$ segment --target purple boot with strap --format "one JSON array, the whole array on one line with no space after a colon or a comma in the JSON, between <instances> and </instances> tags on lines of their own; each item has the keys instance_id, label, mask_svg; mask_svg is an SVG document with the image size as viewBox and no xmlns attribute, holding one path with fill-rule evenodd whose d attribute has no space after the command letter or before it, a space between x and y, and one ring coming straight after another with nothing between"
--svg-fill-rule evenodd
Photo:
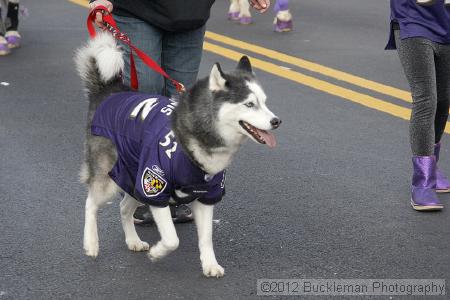
<instances>
[{"instance_id":1,"label":"purple boot with strap","mask_svg":"<svg viewBox=\"0 0 450 300\"><path fill-rule=\"evenodd\" d=\"M436 160L435 156L415 156L412 158L413 166L413 171L411 197L411 204L414 209L420 211L430 211L443 209L443 205L438 198L435 190L436 186Z\"/></svg>"},{"instance_id":2,"label":"purple boot with strap","mask_svg":"<svg viewBox=\"0 0 450 300\"><path fill-rule=\"evenodd\" d=\"M436 192L439 193L446 193L450 192L450 182L437 166L436 167ZM441 145L441 143L437 143L434 147L434 154L436 158L436 165L439 160L439 156Z\"/></svg>"}]
</instances>

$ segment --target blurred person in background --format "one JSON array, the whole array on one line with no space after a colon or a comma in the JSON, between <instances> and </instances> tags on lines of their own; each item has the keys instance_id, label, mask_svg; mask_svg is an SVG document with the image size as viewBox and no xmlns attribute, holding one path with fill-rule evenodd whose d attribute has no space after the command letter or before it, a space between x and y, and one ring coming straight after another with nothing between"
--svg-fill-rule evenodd
<instances>
[{"instance_id":1,"label":"blurred person in background","mask_svg":"<svg viewBox=\"0 0 450 300\"><path fill-rule=\"evenodd\" d=\"M276 15L273 23L274 25L274 31L279 32L284 32L291 31L293 27L292 15L289 10L289 0L276 0L274 8ZM252 23L252 17L249 8L249 2L246 0L231 0L231 2L228 13L228 20L236 21L243 25L247 25Z\"/></svg>"},{"instance_id":2,"label":"blurred person in background","mask_svg":"<svg viewBox=\"0 0 450 300\"><path fill-rule=\"evenodd\" d=\"M21 37L18 31L19 21L19 0L10 0L8 1L0 0L0 56L10 54L11 50L20 46ZM6 10L6 18L3 22L3 17L4 11L2 10Z\"/></svg>"}]
</instances>

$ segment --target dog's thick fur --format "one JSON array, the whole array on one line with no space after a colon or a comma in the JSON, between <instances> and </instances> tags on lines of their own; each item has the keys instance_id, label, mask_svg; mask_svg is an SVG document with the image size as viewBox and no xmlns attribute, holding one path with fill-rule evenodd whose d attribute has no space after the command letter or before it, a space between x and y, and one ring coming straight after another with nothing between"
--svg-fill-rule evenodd
<instances>
[{"instance_id":1,"label":"dog's thick fur","mask_svg":"<svg viewBox=\"0 0 450 300\"><path fill-rule=\"evenodd\" d=\"M180 96L177 107L172 116L172 128L178 141L191 159L197 163L207 174L215 174L225 169L231 161L233 155L248 137L262 144L261 136L254 136L255 130L265 136L268 144L275 146L270 134L266 130L277 128L280 122L265 105L266 96L254 76L248 58L243 57L235 71L231 73L223 73L218 63L213 67L210 76L198 81L192 89ZM91 134L90 127L93 116L100 103L111 94L129 89L122 84L120 75L124 65L122 54L113 37L107 33L101 33L84 47L79 49L76 54L76 64L84 85L89 104L87 135L85 146L85 158L81 170L81 181L89 186L85 210L84 249L88 256L96 257L99 252L99 245L97 229L97 212L100 207L118 193L121 189L107 176L117 159L117 153L114 145L109 139ZM171 216L169 207L150 207L153 216L161 236L161 240L151 247L139 238L134 227L133 218L134 211L141 204L126 193L120 204L120 210L126 243L129 249L135 251L147 251L152 262L161 258L178 248L179 241ZM210 277L220 277L224 275L224 269L217 263L213 249L212 236L213 205L206 205L194 200L192 207L199 238L200 258L204 275Z\"/></svg>"}]
</instances>

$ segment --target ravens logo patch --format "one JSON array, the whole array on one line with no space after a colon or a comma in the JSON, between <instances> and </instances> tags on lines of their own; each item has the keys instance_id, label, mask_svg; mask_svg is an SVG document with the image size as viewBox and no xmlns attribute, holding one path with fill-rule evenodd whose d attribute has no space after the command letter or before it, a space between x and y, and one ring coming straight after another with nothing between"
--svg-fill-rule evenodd
<instances>
[{"instance_id":1,"label":"ravens logo patch","mask_svg":"<svg viewBox=\"0 0 450 300\"><path fill-rule=\"evenodd\" d=\"M162 192L163 192L167 185L167 183L165 179L161 176L152 170L148 168L146 168L142 176L142 187L144 194L148 197L152 197L158 195Z\"/></svg>"}]
</instances>

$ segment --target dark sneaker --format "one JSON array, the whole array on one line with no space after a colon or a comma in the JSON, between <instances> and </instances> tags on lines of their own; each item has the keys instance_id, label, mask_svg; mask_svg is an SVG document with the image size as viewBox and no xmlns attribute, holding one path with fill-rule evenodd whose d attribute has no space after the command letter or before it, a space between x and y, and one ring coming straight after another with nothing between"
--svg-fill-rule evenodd
<instances>
[{"instance_id":1,"label":"dark sneaker","mask_svg":"<svg viewBox=\"0 0 450 300\"><path fill-rule=\"evenodd\" d=\"M171 213L172 217L174 223L184 223L193 221L193 215L191 210L188 205L183 204L176 206L170 206ZM142 205L135 210L134 217L134 223L137 225L144 225L153 224L154 220L150 210L147 205Z\"/></svg>"}]
</instances>

